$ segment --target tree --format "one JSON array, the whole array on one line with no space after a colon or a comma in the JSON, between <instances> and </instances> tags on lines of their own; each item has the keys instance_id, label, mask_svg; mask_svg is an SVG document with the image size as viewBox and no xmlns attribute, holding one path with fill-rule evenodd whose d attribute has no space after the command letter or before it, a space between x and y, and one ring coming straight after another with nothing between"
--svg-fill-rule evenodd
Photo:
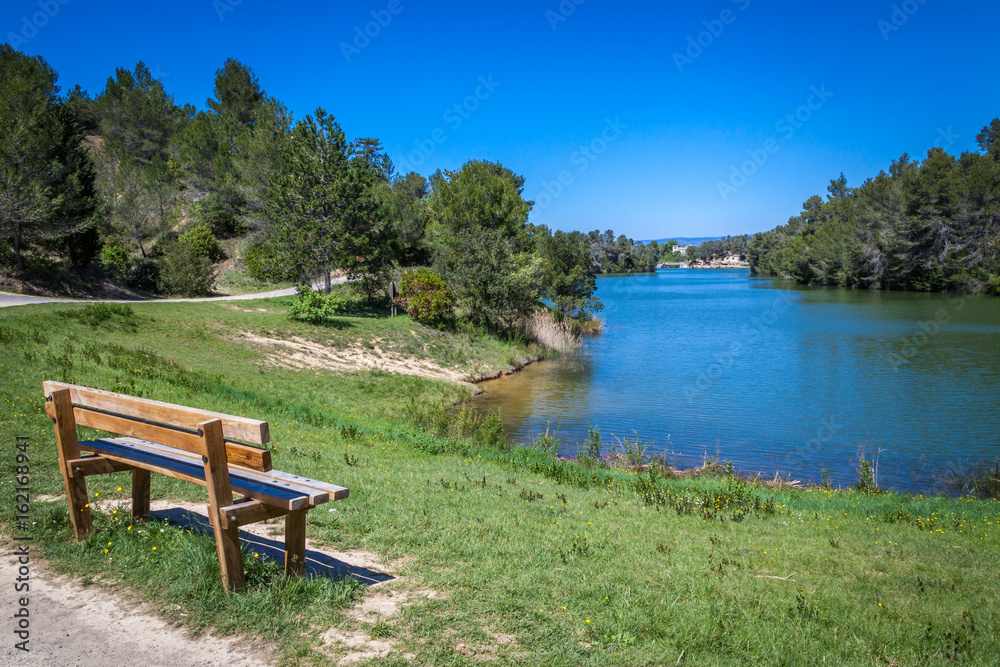
<instances>
[{"instance_id":1,"label":"tree","mask_svg":"<svg viewBox=\"0 0 1000 667\"><path fill-rule=\"evenodd\" d=\"M981 150L995 160L1000 162L1000 118L994 118L989 125L985 126L977 137L977 143Z\"/></svg>"},{"instance_id":2,"label":"tree","mask_svg":"<svg viewBox=\"0 0 1000 667\"><path fill-rule=\"evenodd\" d=\"M358 277L375 274L382 269L392 252L381 200L375 190L381 176L364 150L359 153L347 142L343 132L332 116L318 108L315 117L309 116L295 126L289 143L287 167L271 177L265 211L269 224L261 236L261 250L282 266L287 278L302 278L322 272L326 278L326 292L330 290L329 269L345 268L350 275Z\"/></svg>"},{"instance_id":3,"label":"tree","mask_svg":"<svg viewBox=\"0 0 1000 667\"><path fill-rule=\"evenodd\" d=\"M559 322L567 318L588 317L604 307L594 295L596 289L595 266L589 250L589 238L582 233L557 231L552 234L544 227L537 230L537 246L539 254L544 261L543 292L556 308Z\"/></svg>"},{"instance_id":4,"label":"tree","mask_svg":"<svg viewBox=\"0 0 1000 667\"><path fill-rule=\"evenodd\" d=\"M400 245L399 264L406 266L415 266L427 264L431 261L430 250L426 241L426 234L430 213L426 200L429 190L427 179L414 172L410 172L404 176L397 177L393 182L384 188L385 194L395 232L399 239Z\"/></svg>"},{"instance_id":5,"label":"tree","mask_svg":"<svg viewBox=\"0 0 1000 667\"><path fill-rule=\"evenodd\" d=\"M439 272L456 291L472 320L491 332L511 327L525 319L537 305L542 260L533 253L531 231L526 219L533 203L522 199L524 179L498 163L470 161L457 172L440 172L433 177L430 203L432 218L430 233L436 266Z\"/></svg>"},{"instance_id":6,"label":"tree","mask_svg":"<svg viewBox=\"0 0 1000 667\"><path fill-rule=\"evenodd\" d=\"M191 115L192 109L182 110L174 104L173 98L166 93L161 81L154 79L148 67L141 60L132 71L118 67L114 76L109 78L104 90L96 100L96 107L101 120L101 133L106 144L135 159L145 167L156 158L165 164L169 157L167 148L171 138L182 126L187 116Z\"/></svg>"},{"instance_id":7,"label":"tree","mask_svg":"<svg viewBox=\"0 0 1000 667\"><path fill-rule=\"evenodd\" d=\"M4 91L0 101L0 232L12 245L15 263L19 271L24 269L24 250L32 243L53 242L72 234L81 232L92 223L93 203L93 173L86 154L80 145L82 134L69 109L58 99L57 74L42 57L28 57L4 43L0 48L0 87Z\"/></svg>"}]
</instances>

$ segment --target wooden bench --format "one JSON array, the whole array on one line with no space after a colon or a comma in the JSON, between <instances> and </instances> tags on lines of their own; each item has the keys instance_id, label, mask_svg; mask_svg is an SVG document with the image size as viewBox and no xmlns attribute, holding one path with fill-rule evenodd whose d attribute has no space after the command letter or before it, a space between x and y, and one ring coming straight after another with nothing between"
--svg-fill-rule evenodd
<instances>
[{"instance_id":1,"label":"wooden bench","mask_svg":"<svg viewBox=\"0 0 1000 667\"><path fill-rule=\"evenodd\" d=\"M60 469L63 476L74 537L80 541L93 530L85 480L87 476L125 471L132 471L132 517L139 521L149 516L151 471L208 487L208 517L214 529L224 590L243 590L245 582L238 532L239 526L277 517L285 516L285 569L288 574L302 576L305 568L305 519L307 510L325 502L347 498L348 489L272 469L271 452L263 447L270 439L267 422L186 407L47 380L44 384L47 414L54 422ZM126 437L78 441L77 426L85 426ZM242 496L234 501L234 492Z\"/></svg>"}]
</instances>

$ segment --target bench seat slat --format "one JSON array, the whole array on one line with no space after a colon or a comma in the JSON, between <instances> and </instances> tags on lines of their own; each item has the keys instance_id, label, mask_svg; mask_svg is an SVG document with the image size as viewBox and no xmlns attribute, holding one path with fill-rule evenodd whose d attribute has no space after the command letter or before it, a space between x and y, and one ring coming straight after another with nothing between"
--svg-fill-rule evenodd
<instances>
[{"instance_id":1,"label":"bench seat slat","mask_svg":"<svg viewBox=\"0 0 1000 667\"><path fill-rule=\"evenodd\" d=\"M152 469L159 472L204 485L206 484L204 469L199 460L144 448L136 444L122 441L98 439L80 442L81 449L108 456L122 462L132 461L135 465ZM301 493L276 485L270 485L248 478L236 470L230 469L230 482L234 491L258 500L290 510L304 509L310 505L309 498Z\"/></svg>"},{"instance_id":2,"label":"bench seat slat","mask_svg":"<svg viewBox=\"0 0 1000 667\"><path fill-rule=\"evenodd\" d=\"M231 467L230 472L231 479L235 476L257 481L264 484L278 486L305 496L309 498L310 505L314 506L327 502L331 499L331 495L327 490L299 481L306 479L283 473L276 474L276 471L260 472L244 468ZM130 443L154 451L160 451L169 456L174 456L184 459L190 459L201 465L201 458L195 454L176 450L166 445L137 438L128 437L110 440L110 442Z\"/></svg>"}]
</instances>

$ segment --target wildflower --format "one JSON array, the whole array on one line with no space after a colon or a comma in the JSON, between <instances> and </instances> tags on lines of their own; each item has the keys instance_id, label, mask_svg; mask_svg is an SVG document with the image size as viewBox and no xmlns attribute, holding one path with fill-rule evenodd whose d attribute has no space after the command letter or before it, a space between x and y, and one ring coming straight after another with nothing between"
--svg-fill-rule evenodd
<instances>
[{"instance_id":1,"label":"wildflower","mask_svg":"<svg viewBox=\"0 0 1000 667\"><path fill-rule=\"evenodd\" d=\"M155 550L158 548L155 546L151 548L153 549L151 550Z\"/></svg>"}]
</instances>

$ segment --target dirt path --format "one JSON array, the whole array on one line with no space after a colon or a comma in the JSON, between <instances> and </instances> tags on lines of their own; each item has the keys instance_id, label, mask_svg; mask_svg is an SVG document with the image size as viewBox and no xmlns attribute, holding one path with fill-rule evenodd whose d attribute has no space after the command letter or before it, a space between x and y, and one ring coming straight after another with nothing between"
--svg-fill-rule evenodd
<instances>
[{"instance_id":1,"label":"dirt path","mask_svg":"<svg viewBox=\"0 0 1000 667\"><path fill-rule=\"evenodd\" d=\"M84 299L76 299L28 296L0 291L0 308L6 307L45 303L125 303L129 304L146 303L192 303L222 301L237 301L272 298L292 295L296 293L296 287L251 294L215 297L166 299L130 300ZM332 278L331 284L340 284L346 282L346 277L341 276ZM313 288L322 289L322 283L317 283Z\"/></svg>"},{"instance_id":2,"label":"dirt path","mask_svg":"<svg viewBox=\"0 0 1000 667\"><path fill-rule=\"evenodd\" d=\"M0 650L0 665L108 667L119 665L215 667L220 666L261 666L274 664L274 657L258 643L239 638L191 637L186 630L171 626L146 608L117 593L96 586L86 587L71 578L51 572L38 560L30 563L30 592L18 595L29 595L30 631L29 654L17 649L15 643L20 641L9 628L4 634L3 646ZM0 580L13 583L18 575L18 560L6 549L0 561ZM10 629L14 613L18 611L18 600L11 583L9 591L2 596L3 614Z\"/></svg>"}]
</instances>

